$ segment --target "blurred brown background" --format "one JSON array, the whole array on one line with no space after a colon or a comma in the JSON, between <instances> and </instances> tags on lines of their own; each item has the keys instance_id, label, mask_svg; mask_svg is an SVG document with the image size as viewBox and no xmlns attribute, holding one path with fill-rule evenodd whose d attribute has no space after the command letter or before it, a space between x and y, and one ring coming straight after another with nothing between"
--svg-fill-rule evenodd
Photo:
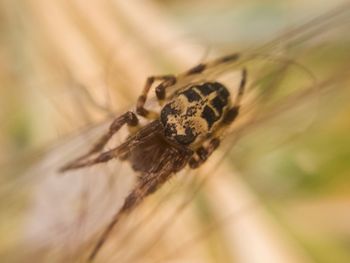
<instances>
[{"instance_id":1,"label":"blurred brown background","mask_svg":"<svg viewBox=\"0 0 350 263\"><path fill-rule=\"evenodd\" d=\"M260 47L284 33L323 14L323 16L304 28L303 34L293 42L284 41L283 37L263 52L279 53L296 60L312 72L318 83L328 80L326 89L321 89L305 99L296 100L294 108L298 109L264 122L240 140L225 158L223 168L211 163L216 171L215 176L192 201L186 228L174 228L185 236L194 229L205 232L208 226L216 225L214 234L203 235L199 246L189 242L192 252L173 253L170 236L152 250L152 257L143 255L124 262L330 262L350 262L350 173L349 104L350 94L348 89L350 9L346 1L170 1L118 1L53 1L35 0L17 1L3 0L0 4L0 161L1 168L0 235L0 262L28 262L28 257L43 262L61 262L63 257L54 253L51 246L33 254L22 240L28 227L27 220L37 196L37 182L52 175L48 172L28 176L28 170L42 160L48 152L55 151L55 155L66 155L59 145L65 144L70 149L77 147L70 140L132 106L148 75L181 72L201 61L223 54L244 50L249 47ZM317 91L318 86L297 69L288 77L290 89L312 83ZM229 222L222 219L234 213ZM35 215L40 225L44 219ZM131 246L124 250L137 250ZM73 256L70 261L80 261Z\"/></svg>"}]
</instances>

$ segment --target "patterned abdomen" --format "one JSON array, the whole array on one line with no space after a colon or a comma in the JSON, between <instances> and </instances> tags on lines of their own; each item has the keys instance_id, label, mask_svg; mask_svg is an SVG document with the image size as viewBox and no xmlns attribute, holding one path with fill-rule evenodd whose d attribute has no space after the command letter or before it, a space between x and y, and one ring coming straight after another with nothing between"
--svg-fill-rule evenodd
<instances>
[{"instance_id":1,"label":"patterned abdomen","mask_svg":"<svg viewBox=\"0 0 350 263\"><path fill-rule=\"evenodd\" d=\"M222 119L230 103L229 97L230 95L225 86L217 82L208 82L200 84L192 85L178 93L174 98L174 99L164 106L161 112L161 122L164 128L164 133L167 138L181 145L187 145L198 142L209 134L213 132Z\"/></svg>"}]
</instances>

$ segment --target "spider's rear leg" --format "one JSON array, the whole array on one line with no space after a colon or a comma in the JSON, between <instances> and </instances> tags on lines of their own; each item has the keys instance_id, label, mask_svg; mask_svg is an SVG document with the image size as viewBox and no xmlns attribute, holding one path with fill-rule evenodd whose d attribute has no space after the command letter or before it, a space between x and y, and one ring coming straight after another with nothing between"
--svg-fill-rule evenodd
<instances>
[{"instance_id":1,"label":"spider's rear leg","mask_svg":"<svg viewBox=\"0 0 350 263\"><path fill-rule=\"evenodd\" d=\"M235 120L239 113L240 107L240 103L243 97L244 93L247 75L247 70L244 68L242 72L242 79L241 79L237 94L233 105L226 113L222 121L225 125L219 132L219 133L229 125Z\"/></svg>"},{"instance_id":2,"label":"spider's rear leg","mask_svg":"<svg viewBox=\"0 0 350 263\"><path fill-rule=\"evenodd\" d=\"M79 157L61 168L60 167L60 172L64 172L65 171L82 167L81 164L85 163L87 162L83 162L83 160L101 151L115 133L118 132L123 125L127 124L129 128L135 128L137 127L139 122L137 117L133 112L129 111L116 118L109 127L109 129L108 133L104 134L87 153ZM87 165L82 165L85 166Z\"/></svg>"},{"instance_id":3,"label":"spider's rear leg","mask_svg":"<svg viewBox=\"0 0 350 263\"><path fill-rule=\"evenodd\" d=\"M181 74L177 77L180 78L185 77L193 75L200 74L207 69L208 69L212 68L221 64L225 64L233 62L238 60L239 59L239 55L238 53L234 53L217 59L212 61L208 63L200 63ZM162 105L166 97L166 90L167 88L172 86L176 83L176 79L173 75L169 75L165 76L157 77L159 79L164 81L156 87L156 94L160 105ZM148 88L148 90L155 79L151 79L150 80L151 76L146 84L145 91L147 86L147 85L150 81L151 83Z\"/></svg>"},{"instance_id":4,"label":"spider's rear leg","mask_svg":"<svg viewBox=\"0 0 350 263\"><path fill-rule=\"evenodd\" d=\"M201 63L195 66L183 73L176 77L172 75L154 76L148 77L142 93L139 97L137 101L136 111L139 115L149 119L157 119L158 115L157 113L144 108L145 103L147 99L147 96L153 83L156 81L162 81L156 88L156 95L160 105L162 105L166 97L166 89L172 86L177 83L177 78L181 78L193 75L200 74L207 69L223 64L226 64L234 62L238 60L240 56L237 52L217 59L212 61L208 63Z\"/></svg>"},{"instance_id":5,"label":"spider's rear leg","mask_svg":"<svg viewBox=\"0 0 350 263\"><path fill-rule=\"evenodd\" d=\"M236 61L240 58L240 54L238 53L232 53L234 54L227 55L214 60L207 63L202 63L198 64L185 72L179 75L179 77L184 77L199 74L203 72L208 69L213 68L220 65L224 64L228 64Z\"/></svg>"},{"instance_id":6,"label":"spider's rear leg","mask_svg":"<svg viewBox=\"0 0 350 263\"><path fill-rule=\"evenodd\" d=\"M247 76L247 70L244 68L242 71L242 76L238 90L235 100L232 107L227 111L222 121L225 126L222 128L224 129L229 125L235 120L239 113L240 108L240 104L244 94ZM220 133L222 130L221 128Z\"/></svg>"},{"instance_id":7,"label":"spider's rear leg","mask_svg":"<svg viewBox=\"0 0 350 263\"><path fill-rule=\"evenodd\" d=\"M173 75L165 75L163 76L152 76L147 78L146 83L142 92L137 101L136 110L137 114L143 117L150 119L157 119L158 117L158 113L149 110L144 108L145 103L147 99L147 96L153 83L156 81L162 81L158 86L156 89L156 94L158 99L160 103L165 99L165 89L168 87L173 86L176 82L176 77Z\"/></svg>"},{"instance_id":8,"label":"spider's rear leg","mask_svg":"<svg viewBox=\"0 0 350 263\"><path fill-rule=\"evenodd\" d=\"M247 76L247 71L245 67L242 71L242 76L238 90L238 92L236 98L234 102L234 107L239 107L240 105L241 100L243 97L245 89L246 82Z\"/></svg>"},{"instance_id":9,"label":"spider's rear leg","mask_svg":"<svg viewBox=\"0 0 350 263\"><path fill-rule=\"evenodd\" d=\"M211 139L210 140L208 145L199 147L189 161L189 167L193 169L197 168L204 163L215 150L219 147L220 143L220 138L222 134L231 123L235 120L239 113L239 106L233 106L232 108L227 111L222 121L223 127L222 127L215 133L215 137Z\"/></svg>"},{"instance_id":10,"label":"spider's rear leg","mask_svg":"<svg viewBox=\"0 0 350 263\"><path fill-rule=\"evenodd\" d=\"M213 152L219 147L220 143L220 139L218 138L214 138L210 140L209 144L205 147L203 146L199 147L189 161L189 167L193 169L195 169L197 168L206 161Z\"/></svg>"}]
</instances>

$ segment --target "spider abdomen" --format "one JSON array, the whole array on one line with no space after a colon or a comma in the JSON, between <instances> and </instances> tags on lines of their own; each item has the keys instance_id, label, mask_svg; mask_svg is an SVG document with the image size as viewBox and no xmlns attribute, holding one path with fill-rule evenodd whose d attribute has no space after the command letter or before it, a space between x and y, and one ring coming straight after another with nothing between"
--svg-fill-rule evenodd
<instances>
[{"instance_id":1,"label":"spider abdomen","mask_svg":"<svg viewBox=\"0 0 350 263\"><path fill-rule=\"evenodd\" d=\"M162 124L164 128L164 133L165 137L182 145L189 145L199 141L205 138L207 134L212 133L221 121L230 103L229 96L230 96L229 92L225 86L218 82L206 82L204 83L191 85L177 93L173 99L162 108L160 118Z\"/></svg>"}]
</instances>

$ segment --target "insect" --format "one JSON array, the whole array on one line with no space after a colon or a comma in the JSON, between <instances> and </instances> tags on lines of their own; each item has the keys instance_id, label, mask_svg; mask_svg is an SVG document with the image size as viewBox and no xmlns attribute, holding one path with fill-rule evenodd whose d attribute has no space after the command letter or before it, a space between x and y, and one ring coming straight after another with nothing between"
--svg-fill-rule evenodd
<instances>
[{"instance_id":1,"label":"insect","mask_svg":"<svg viewBox=\"0 0 350 263\"><path fill-rule=\"evenodd\" d=\"M233 54L216 59L206 64L200 64L179 75L150 76L147 80L143 90L136 103L136 111L127 111L112 122L107 133L103 135L87 153L64 166L59 170L63 172L107 162L114 158L129 161L132 167L139 175L137 183L126 198L122 207L115 215L112 220L102 234L89 256L88 261L93 261L112 230L123 215L129 213L147 196L154 192L175 174L187 166L194 169L203 164L218 147L226 130L239 114L241 100L244 94L247 75L247 70L243 67L239 85L234 99L232 99L228 88L223 84L217 81L197 81L175 86L184 78L201 74L205 71L218 65L235 62L239 59L239 54ZM106 144L124 125L128 126L130 134L123 143L107 151L103 151ZM156 80L160 82L155 88L156 97L161 107L160 113L145 108L148 94ZM144 126L140 125L139 116L146 119L148 123Z\"/></svg>"}]
</instances>

